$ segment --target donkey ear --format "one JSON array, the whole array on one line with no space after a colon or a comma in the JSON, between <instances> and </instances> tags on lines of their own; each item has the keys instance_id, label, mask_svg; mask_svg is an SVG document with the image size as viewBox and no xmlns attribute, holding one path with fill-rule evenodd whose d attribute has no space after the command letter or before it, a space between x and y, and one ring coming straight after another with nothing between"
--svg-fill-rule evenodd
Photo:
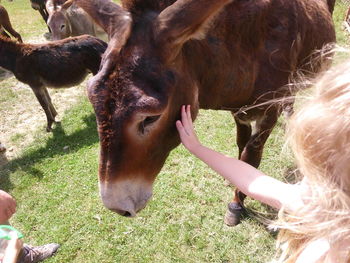
<instances>
[{"instance_id":1,"label":"donkey ear","mask_svg":"<svg viewBox=\"0 0 350 263\"><path fill-rule=\"evenodd\" d=\"M91 16L94 21L107 33L110 39L116 34L120 28L124 28L126 24L131 24L131 17L130 13L125 10L121 7L110 0L72 0L87 13Z\"/></svg>"},{"instance_id":2,"label":"donkey ear","mask_svg":"<svg viewBox=\"0 0 350 263\"><path fill-rule=\"evenodd\" d=\"M61 10L66 10L73 4L74 0L69 0L65 2L64 2L61 7L63 9Z\"/></svg>"},{"instance_id":3,"label":"donkey ear","mask_svg":"<svg viewBox=\"0 0 350 263\"><path fill-rule=\"evenodd\" d=\"M210 23L225 5L229 4L233 0L177 0L175 3L165 9L159 14L157 24L157 39L159 39L161 43L166 44L182 46L183 43L190 39L202 39L205 35L206 31L210 25Z\"/></svg>"}]
</instances>

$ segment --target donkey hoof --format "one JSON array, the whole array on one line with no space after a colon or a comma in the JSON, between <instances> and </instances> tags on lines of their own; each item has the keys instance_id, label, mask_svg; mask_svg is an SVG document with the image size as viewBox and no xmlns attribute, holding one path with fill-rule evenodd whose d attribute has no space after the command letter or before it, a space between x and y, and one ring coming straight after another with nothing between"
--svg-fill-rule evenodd
<instances>
[{"instance_id":1,"label":"donkey hoof","mask_svg":"<svg viewBox=\"0 0 350 263\"><path fill-rule=\"evenodd\" d=\"M239 225L243 210L243 207L238 203L237 203L232 202L228 204L228 208L225 215L224 219L224 223L228 226L234 226Z\"/></svg>"}]
</instances>

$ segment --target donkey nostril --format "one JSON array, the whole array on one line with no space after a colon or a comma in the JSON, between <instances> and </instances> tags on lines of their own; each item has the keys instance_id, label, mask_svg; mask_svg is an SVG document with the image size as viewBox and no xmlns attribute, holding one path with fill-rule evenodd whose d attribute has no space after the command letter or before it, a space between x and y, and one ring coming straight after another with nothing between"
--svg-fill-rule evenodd
<instances>
[{"instance_id":1,"label":"donkey nostril","mask_svg":"<svg viewBox=\"0 0 350 263\"><path fill-rule=\"evenodd\" d=\"M125 211L123 215L125 217L132 217L132 214L130 212L126 211Z\"/></svg>"},{"instance_id":2,"label":"donkey nostril","mask_svg":"<svg viewBox=\"0 0 350 263\"><path fill-rule=\"evenodd\" d=\"M122 216L127 217L133 217L136 215L131 212L123 210L115 209L109 209L117 213Z\"/></svg>"}]
</instances>

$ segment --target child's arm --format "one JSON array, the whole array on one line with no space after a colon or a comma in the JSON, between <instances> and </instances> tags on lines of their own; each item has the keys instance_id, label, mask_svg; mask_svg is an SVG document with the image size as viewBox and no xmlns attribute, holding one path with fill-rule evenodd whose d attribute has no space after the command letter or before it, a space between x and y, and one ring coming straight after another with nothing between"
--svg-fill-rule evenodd
<instances>
[{"instance_id":1,"label":"child's arm","mask_svg":"<svg viewBox=\"0 0 350 263\"><path fill-rule=\"evenodd\" d=\"M302 205L299 188L298 186L286 184L264 174L255 168L244 162L233 158L228 157L220 153L214 151L202 145L199 141L193 128L192 121L189 104L187 107L183 106L181 110L181 114L182 120L175 122L180 135L181 141L188 150L214 170L228 180L244 193L248 196L267 204L278 209L283 205L289 210L293 210L296 209Z\"/></svg>"}]
</instances>

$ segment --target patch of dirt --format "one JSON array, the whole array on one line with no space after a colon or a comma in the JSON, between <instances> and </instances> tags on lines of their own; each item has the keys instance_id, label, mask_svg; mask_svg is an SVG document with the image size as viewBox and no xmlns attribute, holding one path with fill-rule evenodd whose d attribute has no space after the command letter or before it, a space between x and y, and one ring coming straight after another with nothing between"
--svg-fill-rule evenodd
<instances>
[{"instance_id":1,"label":"patch of dirt","mask_svg":"<svg viewBox=\"0 0 350 263\"><path fill-rule=\"evenodd\" d=\"M34 138L39 133L46 135L46 128L47 122L45 113L34 95L26 92L19 97L18 101L14 103L12 107L1 113L0 124L0 142L6 146L6 152L0 153L1 154L6 156L7 161L17 157L24 147L33 142ZM61 89L52 93L53 89L48 89L53 103L58 113L56 120L62 119L64 112L75 104L79 98L85 94L85 89L82 84L81 86L65 89ZM30 88L21 83L19 83L13 87L14 90L29 89L28 91L32 92ZM17 138L21 138L18 140L19 144L11 142ZM0 158L0 165L3 165Z\"/></svg>"},{"instance_id":2,"label":"patch of dirt","mask_svg":"<svg viewBox=\"0 0 350 263\"><path fill-rule=\"evenodd\" d=\"M47 122L45 113L33 93L30 87L18 81L9 73L2 70L0 73L0 88L6 87L12 90L16 97L12 97L2 105L0 112L0 143L6 147L6 152L0 152L0 166L17 157L25 147L32 143L35 137L41 134L47 137L46 126ZM85 95L86 85L86 80L77 87L59 89L48 88L53 103L58 113L56 120L62 119L64 112L75 104L80 97ZM32 43L42 43L46 40L43 37L31 40ZM93 76L89 75L87 79Z\"/></svg>"}]
</instances>

